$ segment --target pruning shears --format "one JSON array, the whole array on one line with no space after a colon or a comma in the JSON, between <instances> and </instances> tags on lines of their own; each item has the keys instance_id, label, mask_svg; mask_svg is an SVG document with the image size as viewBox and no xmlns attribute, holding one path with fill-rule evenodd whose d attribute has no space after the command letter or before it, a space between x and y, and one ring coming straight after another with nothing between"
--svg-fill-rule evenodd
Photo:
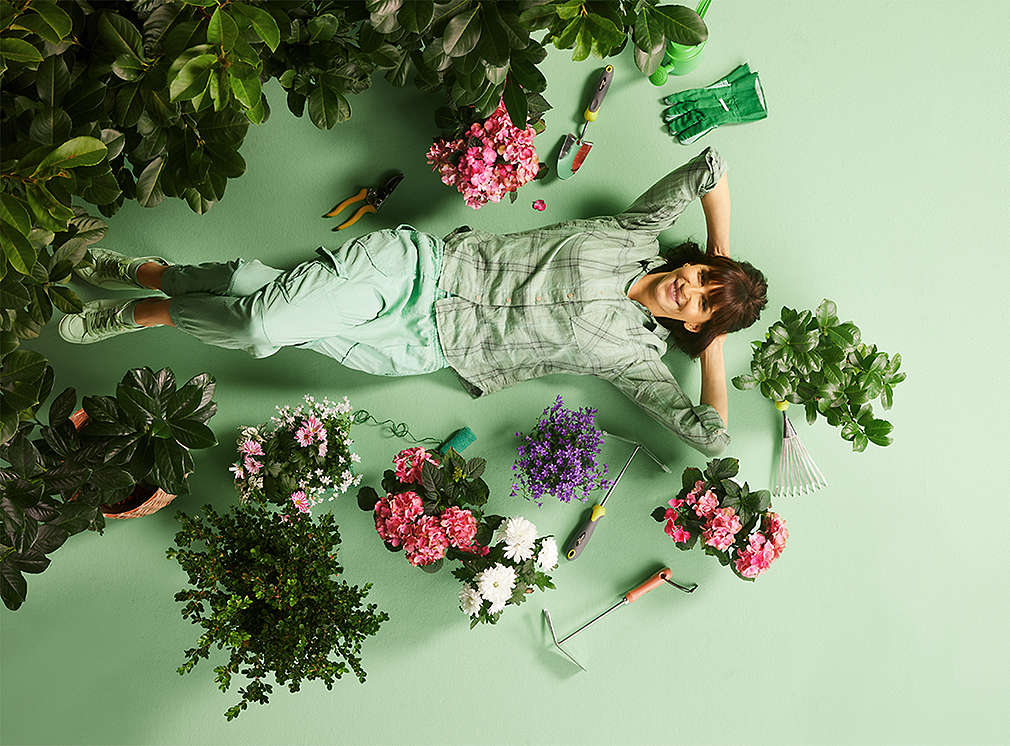
<instances>
[{"instance_id":1,"label":"pruning shears","mask_svg":"<svg viewBox=\"0 0 1010 746\"><path fill-rule=\"evenodd\" d=\"M365 201L350 218L332 229L334 231L339 231L352 225L360 219L365 213L375 213L403 179L403 174L398 172L378 187L361 188L360 191L339 203L321 217L327 218L336 216L348 206L363 200Z\"/></svg>"}]
</instances>

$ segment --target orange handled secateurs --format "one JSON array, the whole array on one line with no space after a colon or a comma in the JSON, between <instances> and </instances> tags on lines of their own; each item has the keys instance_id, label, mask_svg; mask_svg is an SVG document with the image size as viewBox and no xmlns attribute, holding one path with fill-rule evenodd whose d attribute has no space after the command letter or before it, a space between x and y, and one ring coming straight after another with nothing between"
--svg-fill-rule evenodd
<instances>
[{"instance_id":1,"label":"orange handled secateurs","mask_svg":"<svg viewBox=\"0 0 1010 746\"><path fill-rule=\"evenodd\" d=\"M375 213L383 203L403 179L403 173L397 173L379 187L362 188L360 191L341 202L321 217L334 217L350 205L362 200L366 202L347 220L331 230L336 231L349 227L359 220L365 213Z\"/></svg>"}]
</instances>

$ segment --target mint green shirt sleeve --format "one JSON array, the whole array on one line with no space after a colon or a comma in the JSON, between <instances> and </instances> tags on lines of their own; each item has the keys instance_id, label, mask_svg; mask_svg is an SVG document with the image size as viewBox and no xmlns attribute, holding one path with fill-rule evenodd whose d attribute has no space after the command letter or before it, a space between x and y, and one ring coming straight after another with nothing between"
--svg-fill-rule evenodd
<instances>
[{"instance_id":1,"label":"mint green shirt sleeve","mask_svg":"<svg viewBox=\"0 0 1010 746\"><path fill-rule=\"evenodd\" d=\"M705 195L714 188L727 169L725 161L717 151L710 147L688 162L666 175L639 197L634 202L625 212L615 216L619 224L627 230L642 231L654 238L662 231L670 228L687 206L693 201Z\"/></svg>"}]
</instances>

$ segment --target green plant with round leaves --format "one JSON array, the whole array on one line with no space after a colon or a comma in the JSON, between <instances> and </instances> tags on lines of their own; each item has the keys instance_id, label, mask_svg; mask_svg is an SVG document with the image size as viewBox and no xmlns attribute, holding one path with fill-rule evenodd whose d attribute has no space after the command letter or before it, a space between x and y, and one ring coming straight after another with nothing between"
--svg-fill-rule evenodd
<instances>
[{"instance_id":1,"label":"green plant with round leaves","mask_svg":"<svg viewBox=\"0 0 1010 746\"><path fill-rule=\"evenodd\" d=\"M8 442L17 432L23 422L34 419L35 413L51 392L54 380L54 373L46 358L37 352L21 348L17 348L4 355L0 364L0 444Z\"/></svg>"},{"instance_id":2,"label":"green plant with round leaves","mask_svg":"<svg viewBox=\"0 0 1010 746\"><path fill-rule=\"evenodd\" d=\"M320 129L329 129L351 117L350 95L360 93L369 88L376 67L371 55L362 52L358 46L357 36L363 20L369 16L364 3L342 3L335 0L317 0L287 9L290 23L282 29L281 43L276 50L264 59L264 73L277 78L287 93L287 104L292 113L300 117L307 111L311 121Z\"/></svg>"},{"instance_id":3,"label":"green plant with round leaves","mask_svg":"<svg viewBox=\"0 0 1010 746\"><path fill-rule=\"evenodd\" d=\"M365 0L370 16L360 33L360 48L371 55L393 85L404 86L412 72L421 91L445 90L454 110L473 108L472 120L487 118L503 99L512 123L521 128L550 107L540 94L546 87L546 79L536 66L547 55L543 45L530 38L530 29L520 21L519 4L458 0L444 2L392 0Z\"/></svg>"},{"instance_id":4,"label":"green plant with round leaves","mask_svg":"<svg viewBox=\"0 0 1010 746\"><path fill-rule=\"evenodd\" d=\"M705 23L696 12L682 5L659 4L658 0L621 0L617 2L585 2L581 0L520 0L520 22L531 31L547 29L545 40L560 49L573 49L572 60L581 61L592 55L602 58L621 53L630 38L633 42L636 64L643 73L650 75L660 67L668 41L690 46L705 42L709 34Z\"/></svg>"},{"instance_id":5,"label":"green plant with round leaves","mask_svg":"<svg viewBox=\"0 0 1010 746\"><path fill-rule=\"evenodd\" d=\"M842 439L852 442L853 451L863 451L869 443L887 447L891 442L892 423L874 416L872 402L878 400L886 411L893 404L893 387L905 379L906 374L900 371L901 354L890 355L862 342L859 328L851 322L840 323L835 302L824 300L815 311L797 311L784 306L780 319L769 328L764 340L754 342L750 373L732 378L732 383L739 389L759 388L762 395L776 403L787 402L804 406L807 421L812 424L821 415L831 426L840 427Z\"/></svg>"},{"instance_id":6,"label":"green plant with round leaves","mask_svg":"<svg viewBox=\"0 0 1010 746\"><path fill-rule=\"evenodd\" d=\"M89 442L99 442L109 461L122 464L137 482L155 486L173 494L184 494L189 492L187 475L194 470L191 450L210 447L218 442L206 422L217 412L217 405L212 399L215 388L214 378L206 373L197 374L181 387L177 387L174 373L168 367L157 372L145 367L129 370L117 387L115 396L93 396L84 398L83 407L89 418L84 432Z\"/></svg>"},{"instance_id":7,"label":"green plant with round leaves","mask_svg":"<svg viewBox=\"0 0 1010 746\"><path fill-rule=\"evenodd\" d=\"M228 660L214 668L219 689L227 692L236 674L251 681L239 690L241 700L225 712L228 721L238 716L251 702L268 703L273 687L267 677L295 693L305 681L321 680L328 689L347 672L364 682L366 675L360 656L363 640L376 633L389 615L363 603L371 585L353 586L338 578L343 570L335 559L341 539L333 515L296 516L286 519L258 504L247 503L220 514L208 505L196 517L179 513L181 528L166 556L177 561L189 577L189 586L175 595L175 600L183 603L182 616L204 629L196 645L187 651L185 663L177 670L183 675L210 656L212 646L227 651Z\"/></svg>"},{"instance_id":8,"label":"green plant with round leaves","mask_svg":"<svg viewBox=\"0 0 1010 746\"><path fill-rule=\"evenodd\" d=\"M75 389L67 388L50 402L47 425L38 420L37 411L52 389L52 369L38 353L21 349L4 359L0 382L16 367L31 389L24 401L35 398L37 403L25 409L14 435L0 447L0 458L8 465L0 467L0 506L3 531L0 541L0 596L7 607L15 611L25 600L28 586L22 574L44 572L50 561L47 556L73 535L87 529L102 531L105 525L103 510L131 496L139 485L146 495L154 485L176 494L187 491L186 476L192 469L191 448L204 448L217 442L205 423L217 408L211 400L215 384L203 373L177 389L173 372L167 368L155 373L145 367L128 371L114 397L83 397L89 421L79 429L70 418L78 402Z\"/></svg>"}]
</instances>

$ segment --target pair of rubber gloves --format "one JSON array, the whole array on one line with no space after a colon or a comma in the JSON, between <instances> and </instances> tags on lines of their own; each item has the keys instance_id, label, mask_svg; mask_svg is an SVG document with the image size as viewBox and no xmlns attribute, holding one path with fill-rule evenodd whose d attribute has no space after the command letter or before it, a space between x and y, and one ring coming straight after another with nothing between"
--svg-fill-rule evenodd
<instances>
[{"instance_id":1,"label":"pair of rubber gloves","mask_svg":"<svg viewBox=\"0 0 1010 746\"><path fill-rule=\"evenodd\" d=\"M722 124L756 121L767 117L767 106L757 73L752 73L746 62L708 87L685 90L666 97L663 102L669 105L663 112L663 118L670 133L675 136L681 144L690 144Z\"/></svg>"}]
</instances>

